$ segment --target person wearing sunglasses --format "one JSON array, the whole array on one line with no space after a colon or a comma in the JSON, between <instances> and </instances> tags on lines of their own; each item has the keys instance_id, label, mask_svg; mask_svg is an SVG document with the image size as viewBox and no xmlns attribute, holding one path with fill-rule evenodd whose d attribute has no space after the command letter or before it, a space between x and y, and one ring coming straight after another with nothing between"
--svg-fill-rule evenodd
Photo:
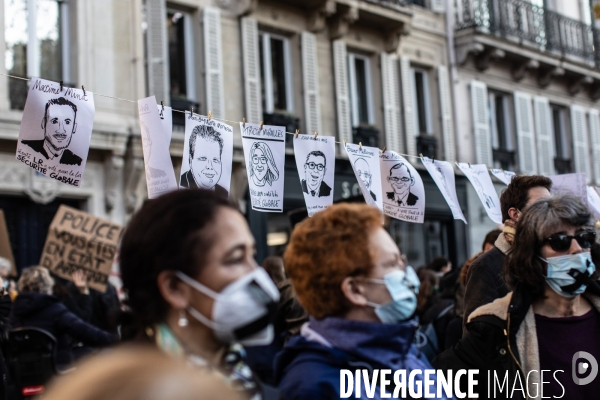
<instances>
[{"instance_id":1,"label":"person wearing sunglasses","mask_svg":"<svg viewBox=\"0 0 600 400\"><path fill-rule=\"evenodd\" d=\"M298 299L309 315L309 321L301 327L300 334L291 338L276 359L275 367L276 379L283 398L287 400L327 400L341 398L341 391L348 391L348 383L341 382L341 370L362 370L387 369L392 371L403 370L407 376L414 370L423 370L432 368L423 354L418 352L413 343L418 323L415 315L420 282L413 268L406 265L398 247L382 225L382 214L377 208L362 204L336 204L296 225L284 256L286 270ZM438 393L434 382L426 383L422 374L413 387L428 387L431 393ZM376 389L373 399L385 398L380 389L392 394L393 384ZM349 396L355 399L356 390ZM360 393L366 393L363 385Z\"/></svg>"},{"instance_id":2,"label":"person wearing sunglasses","mask_svg":"<svg viewBox=\"0 0 600 400\"><path fill-rule=\"evenodd\" d=\"M538 200L528 207L517 225L513 243L504 268L505 279L511 289L507 295L477 309L469 316L467 326L468 333L453 347L434 360L434 367L446 370L479 369L480 386L479 396L484 398L493 384L493 371L501 380L508 376L508 389L495 398L541 398L542 390L544 398L584 399L595 398L600 390L600 378L586 384L578 380L593 375L598 366L591 361L600 359L600 341L597 336L600 331L600 286L590 250L597 246L591 212L578 198L569 195ZM523 391L510 391L517 380L522 382ZM576 363L583 354L589 363ZM586 372L585 364L593 368Z\"/></svg>"},{"instance_id":3,"label":"person wearing sunglasses","mask_svg":"<svg viewBox=\"0 0 600 400\"><path fill-rule=\"evenodd\" d=\"M324 180L326 169L326 158L323 152L317 150L309 153L304 164L305 176L301 183L303 192L315 197L326 197L331 195L331 188Z\"/></svg>"}]
</instances>

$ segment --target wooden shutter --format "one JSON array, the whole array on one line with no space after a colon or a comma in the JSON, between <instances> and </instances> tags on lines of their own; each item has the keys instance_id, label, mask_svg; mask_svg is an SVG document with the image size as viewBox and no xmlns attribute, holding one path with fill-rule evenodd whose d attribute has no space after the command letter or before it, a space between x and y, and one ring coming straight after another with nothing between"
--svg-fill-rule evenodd
<instances>
[{"instance_id":1,"label":"wooden shutter","mask_svg":"<svg viewBox=\"0 0 600 400\"><path fill-rule=\"evenodd\" d=\"M206 80L206 91L207 111L212 111L214 117L220 119L225 119L224 89L223 76L222 49L220 9L206 6L203 11L204 41Z\"/></svg>"},{"instance_id":2,"label":"wooden shutter","mask_svg":"<svg viewBox=\"0 0 600 400\"><path fill-rule=\"evenodd\" d=\"M552 124L552 113L549 105L548 98L537 96L534 99L534 111L536 132L538 165L538 173L542 175L549 176L555 174L554 161L555 154L554 147L554 136Z\"/></svg>"},{"instance_id":3,"label":"wooden shutter","mask_svg":"<svg viewBox=\"0 0 600 400\"><path fill-rule=\"evenodd\" d=\"M301 47L303 70L304 98L306 125L307 132L321 132L321 117L320 104L319 81L319 74L317 54L317 45L316 36L312 33L304 31L301 35Z\"/></svg>"},{"instance_id":4,"label":"wooden shutter","mask_svg":"<svg viewBox=\"0 0 600 400\"><path fill-rule=\"evenodd\" d=\"M586 173L588 182L591 180L589 163L586 118L586 113L583 107L576 105L571 105L571 120L573 140L574 168L575 167L575 172Z\"/></svg>"},{"instance_id":5,"label":"wooden shutter","mask_svg":"<svg viewBox=\"0 0 600 400\"><path fill-rule=\"evenodd\" d=\"M404 152L404 148L402 134L400 108L400 88L398 64L399 62L397 57L386 53L381 53L382 89L383 95L386 147L391 150L402 153Z\"/></svg>"},{"instance_id":6,"label":"wooden shutter","mask_svg":"<svg viewBox=\"0 0 600 400\"><path fill-rule=\"evenodd\" d=\"M534 125L533 121L532 102L531 96L525 92L514 92L515 111L517 132L518 155L520 172L526 174L537 174L537 166Z\"/></svg>"},{"instance_id":7,"label":"wooden shutter","mask_svg":"<svg viewBox=\"0 0 600 400\"><path fill-rule=\"evenodd\" d=\"M600 185L600 111L597 109L589 109L590 129L590 134L592 147L593 161L593 165L594 181L595 185Z\"/></svg>"},{"instance_id":8,"label":"wooden shutter","mask_svg":"<svg viewBox=\"0 0 600 400\"><path fill-rule=\"evenodd\" d=\"M350 116L350 104L348 79L346 43L341 40L337 40L333 42L333 57L337 108L338 130L338 138L342 143L344 139L348 142L352 142L352 128Z\"/></svg>"},{"instance_id":9,"label":"wooden shutter","mask_svg":"<svg viewBox=\"0 0 600 400\"><path fill-rule=\"evenodd\" d=\"M440 100L440 107L441 121L442 135L444 146L444 155L445 159L451 162L456 161L455 150L455 142L452 109L451 91L450 86L448 68L442 65L438 67L438 81Z\"/></svg>"},{"instance_id":10,"label":"wooden shutter","mask_svg":"<svg viewBox=\"0 0 600 400\"><path fill-rule=\"evenodd\" d=\"M483 82L475 80L471 82L471 96L474 139L475 147L476 163L488 166L493 166L493 158L491 140L491 135L489 118L487 85Z\"/></svg>"},{"instance_id":11,"label":"wooden shutter","mask_svg":"<svg viewBox=\"0 0 600 400\"><path fill-rule=\"evenodd\" d=\"M147 56L148 83L149 95L154 95L158 101L163 101L168 105L170 104L169 85L168 77L169 73L166 20L167 16L166 4L165 0L146 0L146 13L147 27L146 34Z\"/></svg>"},{"instance_id":12,"label":"wooden shutter","mask_svg":"<svg viewBox=\"0 0 600 400\"><path fill-rule=\"evenodd\" d=\"M242 45L244 68L244 78L246 117L248 122L257 123L263 120L262 101L259 58L260 58L258 41L259 37L257 21L249 17L245 17L241 19Z\"/></svg>"},{"instance_id":13,"label":"wooden shutter","mask_svg":"<svg viewBox=\"0 0 600 400\"><path fill-rule=\"evenodd\" d=\"M417 155L416 142L416 134L413 105L413 96L412 75L409 58L402 56L401 61L402 95L403 101L403 114L405 127L406 145L406 150L409 155Z\"/></svg>"}]
</instances>

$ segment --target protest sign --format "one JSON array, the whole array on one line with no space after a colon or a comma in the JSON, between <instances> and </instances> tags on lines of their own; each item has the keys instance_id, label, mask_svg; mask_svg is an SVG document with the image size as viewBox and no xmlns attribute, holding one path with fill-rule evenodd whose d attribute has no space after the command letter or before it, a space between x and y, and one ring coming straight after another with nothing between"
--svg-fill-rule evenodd
<instances>
[{"instance_id":1,"label":"protest sign","mask_svg":"<svg viewBox=\"0 0 600 400\"><path fill-rule=\"evenodd\" d=\"M381 209L383 208L381 176L379 158L379 149L374 147L363 146L347 143L345 148L362 193L367 204Z\"/></svg>"},{"instance_id":2,"label":"protest sign","mask_svg":"<svg viewBox=\"0 0 600 400\"><path fill-rule=\"evenodd\" d=\"M58 83L37 78L32 78L21 122L16 154L17 159L41 174L73 186L80 187L88 155L95 110L93 92L63 87Z\"/></svg>"},{"instance_id":3,"label":"protest sign","mask_svg":"<svg viewBox=\"0 0 600 400\"><path fill-rule=\"evenodd\" d=\"M153 199L165 193L178 189L174 170L169 152L169 145L170 139L165 133L160 117L155 98L156 97L152 96L147 98L138 100L138 106L145 167L145 172L149 199Z\"/></svg>"},{"instance_id":4,"label":"protest sign","mask_svg":"<svg viewBox=\"0 0 600 400\"><path fill-rule=\"evenodd\" d=\"M179 186L183 188L197 188L213 190L219 195L225 198L229 197L233 157L233 128L221 122L186 111L185 116L185 131L184 148Z\"/></svg>"},{"instance_id":5,"label":"protest sign","mask_svg":"<svg viewBox=\"0 0 600 400\"><path fill-rule=\"evenodd\" d=\"M250 196L253 210L265 212L283 212L284 184L285 144L286 138L285 127L253 124L249 123L240 123L240 127L247 170Z\"/></svg>"},{"instance_id":6,"label":"protest sign","mask_svg":"<svg viewBox=\"0 0 600 400\"><path fill-rule=\"evenodd\" d=\"M600 221L600 196L596 190L592 186L587 186L587 200L589 208L592 212L596 221Z\"/></svg>"},{"instance_id":7,"label":"protest sign","mask_svg":"<svg viewBox=\"0 0 600 400\"><path fill-rule=\"evenodd\" d=\"M446 161L432 160L426 157L421 157L421 161L429 173L440 190L444 198L451 209L454 219L459 219L466 223L467 223L459 204L456 192L454 171L452 165Z\"/></svg>"},{"instance_id":8,"label":"protest sign","mask_svg":"<svg viewBox=\"0 0 600 400\"><path fill-rule=\"evenodd\" d=\"M168 138L167 142L167 146L169 146L171 141L172 135L173 126L172 121L172 109L171 107L159 105L157 103L157 107L165 136Z\"/></svg>"},{"instance_id":9,"label":"protest sign","mask_svg":"<svg viewBox=\"0 0 600 400\"><path fill-rule=\"evenodd\" d=\"M565 174L549 176L552 181L552 186L551 191L552 195L560 195L571 194L581 199L585 203L588 197L586 173L572 173L570 174Z\"/></svg>"},{"instance_id":10,"label":"protest sign","mask_svg":"<svg viewBox=\"0 0 600 400\"><path fill-rule=\"evenodd\" d=\"M312 135L294 135L294 149L295 159L307 210L309 217L316 213L325 209L333 203L333 185L335 173L335 138L331 136L317 136L316 138Z\"/></svg>"},{"instance_id":11,"label":"protest sign","mask_svg":"<svg viewBox=\"0 0 600 400\"><path fill-rule=\"evenodd\" d=\"M507 185L509 185L513 177L517 175L515 173L510 171L506 171L502 169L491 169L490 172L498 179L502 182Z\"/></svg>"},{"instance_id":12,"label":"protest sign","mask_svg":"<svg viewBox=\"0 0 600 400\"><path fill-rule=\"evenodd\" d=\"M10 242L10 238L8 232L6 221L3 210L0 209L0 257L3 257L9 260L11 264L11 270L10 275L15 276L17 275L17 272L14 258Z\"/></svg>"},{"instance_id":13,"label":"protest sign","mask_svg":"<svg viewBox=\"0 0 600 400\"><path fill-rule=\"evenodd\" d=\"M117 247L123 230L122 226L61 204L51 224L39 264L44 266L57 276L70 280L72 273L78 270L83 270L87 273L89 287L98 291L104 292L113 263L113 259L117 251Z\"/></svg>"},{"instance_id":14,"label":"protest sign","mask_svg":"<svg viewBox=\"0 0 600 400\"><path fill-rule=\"evenodd\" d=\"M456 163L456 164L470 181L484 207L486 212L492 221L499 224L503 224L499 198L492 182L487 167L483 164L475 164L471 165L467 163Z\"/></svg>"},{"instance_id":15,"label":"protest sign","mask_svg":"<svg viewBox=\"0 0 600 400\"><path fill-rule=\"evenodd\" d=\"M381 180L385 194L383 201L383 213L391 217L408 222L419 223L423 223L424 219L425 201L425 192L422 180L415 168L403 157L392 151L388 150L380 154L380 158Z\"/></svg>"}]
</instances>

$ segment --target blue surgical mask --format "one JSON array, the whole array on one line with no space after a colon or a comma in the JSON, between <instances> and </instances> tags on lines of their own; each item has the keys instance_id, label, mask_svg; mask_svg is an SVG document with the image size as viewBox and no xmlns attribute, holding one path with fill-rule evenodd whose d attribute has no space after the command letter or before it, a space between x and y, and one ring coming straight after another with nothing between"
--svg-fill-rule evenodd
<instances>
[{"instance_id":1,"label":"blue surgical mask","mask_svg":"<svg viewBox=\"0 0 600 400\"><path fill-rule=\"evenodd\" d=\"M572 254L544 259L539 257L547 263L546 281L552 290L560 295L568 298L572 298L583 293L587 286L587 282L589 278L595 270L595 266L591 259L591 255L588 251L583 253Z\"/></svg>"},{"instance_id":2,"label":"blue surgical mask","mask_svg":"<svg viewBox=\"0 0 600 400\"><path fill-rule=\"evenodd\" d=\"M8 280L4 280L3 283L4 288L7 289L9 288L10 282Z\"/></svg>"},{"instance_id":3,"label":"blue surgical mask","mask_svg":"<svg viewBox=\"0 0 600 400\"><path fill-rule=\"evenodd\" d=\"M381 321L386 324L393 324L401 322L411 317L415 312L417 305L417 295L420 284L418 277L412 267L407 266L405 271L397 270L384 275L383 279L366 279L370 282L384 284L392 297L392 301L385 304L376 304L368 301L367 305L373 307L376 314Z\"/></svg>"}]
</instances>

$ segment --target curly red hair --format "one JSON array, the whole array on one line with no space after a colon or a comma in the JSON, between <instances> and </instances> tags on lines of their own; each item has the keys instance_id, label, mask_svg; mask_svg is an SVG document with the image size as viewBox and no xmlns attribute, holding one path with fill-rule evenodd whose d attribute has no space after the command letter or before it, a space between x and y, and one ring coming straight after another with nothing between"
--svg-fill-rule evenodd
<instances>
[{"instance_id":1,"label":"curly red hair","mask_svg":"<svg viewBox=\"0 0 600 400\"><path fill-rule=\"evenodd\" d=\"M369 234L382 226L382 215L378 209L362 204L339 204L332 206L297 225L292 235L284 256L285 268L300 302L308 313L318 319L326 317L343 315L349 308L341 289L342 280L349 276L366 276L374 266L373 254L369 251Z\"/></svg>"}]
</instances>

